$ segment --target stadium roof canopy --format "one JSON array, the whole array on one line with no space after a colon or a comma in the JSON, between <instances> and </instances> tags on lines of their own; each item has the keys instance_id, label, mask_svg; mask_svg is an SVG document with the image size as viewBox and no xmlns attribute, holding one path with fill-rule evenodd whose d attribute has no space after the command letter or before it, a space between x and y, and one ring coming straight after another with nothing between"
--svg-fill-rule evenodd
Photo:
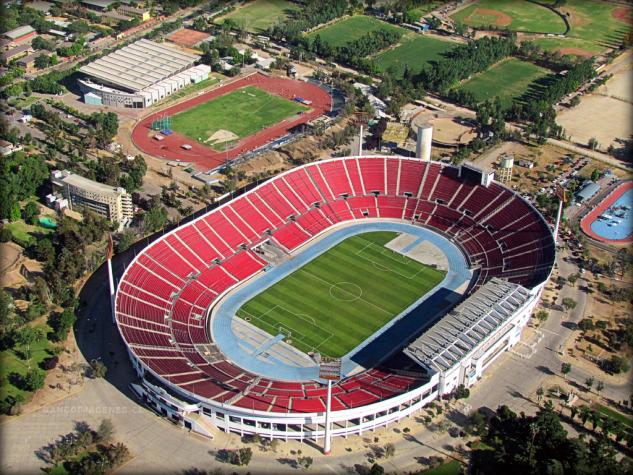
<instances>
[{"instance_id":1,"label":"stadium roof canopy","mask_svg":"<svg viewBox=\"0 0 633 475\"><path fill-rule=\"evenodd\" d=\"M503 280L495 277L475 292L467 299L412 343L404 350L406 354L426 367L438 371L447 371L463 359L507 321L529 300L529 291L520 285ZM498 337L504 337L504 332L499 332Z\"/></svg>"},{"instance_id":2,"label":"stadium roof canopy","mask_svg":"<svg viewBox=\"0 0 633 475\"><path fill-rule=\"evenodd\" d=\"M193 54L183 52L163 44L157 43L143 39L135 42L80 68L79 72L121 88L135 92L140 91L169 77L174 75L191 66L199 57Z\"/></svg>"}]
</instances>

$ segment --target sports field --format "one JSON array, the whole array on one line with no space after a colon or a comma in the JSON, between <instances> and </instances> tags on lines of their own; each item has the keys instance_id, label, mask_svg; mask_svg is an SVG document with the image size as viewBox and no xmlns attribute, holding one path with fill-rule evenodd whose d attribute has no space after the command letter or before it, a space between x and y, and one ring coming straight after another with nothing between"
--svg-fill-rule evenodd
<instances>
[{"instance_id":1,"label":"sports field","mask_svg":"<svg viewBox=\"0 0 633 475\"><path fill-rule=\"evenodd\" d=\"M315 351L329 357L341 357L349 352L444 279L445 272L429 267L383 246L399 234L394 232L371 232L351 237L338 244L250 300L239 309L237 315L273 335L284 334L286 342L305 352Z\"/></svg>"},{"instance_id":2,"label":"sports field","mask_svg":"<svg viewBox=\"0 0 633 475\"><path fill-rule=\"evenodd\" d=\"M405 65L414 73L418 73L431 61L441 58L442 54L456 47L458 43L442 40L431 36L412 33L407 35L403 40L400 45L376 56L374 60L380 72L392 70L398 76L402 76L404 71Z\"/></svg>"},{"instance_id":3,"label":"sports field","mask_svg":"<svg viewBox=\"0 0 633 475\"><path fill-rule=\"evenodd\" d=\"M537 38L534 42L547 50L557 50L564 54L574 54L588 56L604 51L607 47L618 47L633 25L633 6L624 6L620 4L610 4L605 2L593 0L568 0L560 10L567 15L571 28L566 38Z\"/></svg>"},{"instance_id":4,"label":"sports field","mask_svg":"<svg viewBox=\"0 0 633 475\"><path fill-rule=\"evenodd\" d=\"M562 34L566 33L566 25L561 17L547 8L525 0L481 0L451 15L453 20L474 27L482 27L493 26L518 31L541 33Z\"/></svg>"},{"instance_id":5,"label":"sports field","mask_svg":"<svg viewBox=\"0 0 633 475\"><path fill-rule=\"evenodd\" d=\"M245 30L252 33L262 33L275 24L286 19L291 12L299 8L297 4L284 0L255 0L217 19L216 23L221 24L227 19L231 19L239 26Z\"/></svg>"},{"instance_id":6,"label":"sports field","mask_svg":"<svg viewBox=\"0 0 633 475\"><path fill-rule=\"evenodd\" d=\"M358 39L371 31L376 31L382 29L406 32L404 29L382 21L372 17L361 15L357 15L343 19L319 29L315 30L307 35L312 41L318 34L322 41L333 47L341 47L347 43Z\"/></svg>"},{"instance_id":7,"label":"sports field","mask_svg":"<svg viewBox=\"0 0 633 475\"><path fill-rule=\"evenodd\" d=\"M307 109L301 104L267 92L253 86L248 86L233 91L221 96L174 115L172 119L172 129L181 134L219 150L229 147L239 139L246 137Z\"/></svg>"},{"instance_id":8,"label":"sports field","mask_svg":"<svg viewBox=\"0 0 633 475\"><path fill-rule=\"evenodd\" d=\"M533 64L515 59L509 59L498 63L482 73L475 76L465 82L461 85L461 89L471 92L479 102L499 96L503 102L508 103L513 99L518 97L525 93L532 82L548 74L551 71Z\"/></svg>"}]
</instances>

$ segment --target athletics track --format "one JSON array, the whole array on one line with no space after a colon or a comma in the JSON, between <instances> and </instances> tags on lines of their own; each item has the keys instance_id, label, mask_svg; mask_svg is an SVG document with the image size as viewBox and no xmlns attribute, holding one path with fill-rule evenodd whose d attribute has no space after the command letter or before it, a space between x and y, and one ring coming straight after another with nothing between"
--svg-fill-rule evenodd
<instances>
[{"instance_id":1,"label":"athletics track","mask_svg":"<svg viewBox=\"0 0 633 475\"><path fill-rule=\"evenodd\" d=\"M591 224L625 193L633 188L633 181L628 181L621 184L615 189L598 205L582 218L580 223L582 231L593 239L601 242L615 244L622 244L633 243L633 234L630 235L623 239L608 239L595 233L591 228ZM631 202L629 206L633 205Z\"/></svg>"},{"instance_id":2,"label":"athletics track","mask_svg":"<svg viewBox=\"0 0 633 475\"><path fill-rule=\"evenodd\" d=\"M198 170L210 170L216 168L244 153L251 151L287 134L289 130L296 126L310 121L329 112L331 107L331 97L326 91L311 83L255 73L249 76L154 113L141 120L135 127L132 133L132 139L136 147L149 155L167 160L178 160L191 163ZM255 86L268 92L290 99L301 97L313 102L309 111L285 120L238 141L235 147L227 151L218 152L176 132L159 141L153 138L151 128L152 122L166 115L172 116L176 114L245 86ZM180 147L184 144L192 145L190 150L185 150Z\"/></svg>"}]
</instances>

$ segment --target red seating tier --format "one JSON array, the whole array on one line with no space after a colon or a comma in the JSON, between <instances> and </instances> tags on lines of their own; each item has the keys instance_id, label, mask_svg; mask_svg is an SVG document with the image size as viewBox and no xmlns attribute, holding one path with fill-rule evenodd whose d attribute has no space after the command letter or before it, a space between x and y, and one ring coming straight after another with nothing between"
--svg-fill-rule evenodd
<instances>
[{"instance_id":1,"label":"red seating tier","mask_svg":"<svg viewBox=\"0 0 633 475\"><path fill-rule=\"evenodd\" d=\"M472 263L480 267L477 286L496 275L530 286L553 263L554 249L547 225L534 210L511 192L495 183L486 188L458 178L456 169L438 164L407 159L372 157L343 159L314 163L276 178L249 193L158 240L145 250L128 269L119 287L116 303L117 318L121 334L139 358L152 370L183 389L213 400L251 409L278 412L321 412L325 410L326 387L316 382L299 383L260 379L225 360L208 360L194 345L214 346L207 335L206 311L222 292L250 277L268 264L249 248L271 235L274 240L290 251L337 222L376 217L414 220L448 233L464 248ZM361 406L402 393L422 383L420 378L398 375L386 369L371 369L333 385L333 410L339 410ZM461 208L469 210L471 215L464 214ZM296 223L288 219L293 214Z\"/></svg>"}]
</instances>

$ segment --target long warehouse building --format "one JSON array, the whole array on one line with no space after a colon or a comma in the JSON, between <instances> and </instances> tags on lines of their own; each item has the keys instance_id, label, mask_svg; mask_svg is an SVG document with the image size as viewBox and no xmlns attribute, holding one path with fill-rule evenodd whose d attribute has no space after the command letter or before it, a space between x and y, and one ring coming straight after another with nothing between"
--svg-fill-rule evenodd
<instances>
[{"instance_id":1,"label":"long warehouse building","mask_svg":"<svg viewBox=\"0 0 633 475\"><path fill-rule=\"evenodd\" d=\"M206 65L194 65L199 57L160 43L141 39L78 69L84 75L78 82L86 104L103 105L118 107L139 108L148 107L188 85L207 79L211 68Z\"/></svg>"}]
</instances>

